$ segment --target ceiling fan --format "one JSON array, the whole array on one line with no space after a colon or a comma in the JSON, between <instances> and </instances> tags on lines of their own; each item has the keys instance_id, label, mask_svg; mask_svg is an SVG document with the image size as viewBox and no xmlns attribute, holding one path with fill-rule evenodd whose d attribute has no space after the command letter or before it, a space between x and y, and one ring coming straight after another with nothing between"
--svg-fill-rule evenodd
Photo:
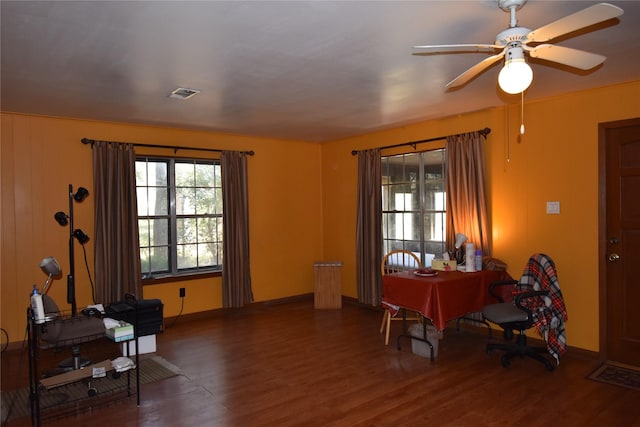
<instances>
[{"instance_id":1,"label":"ceiling fan","mask_svg":"<svg viewBox=\"0 0 640 427\"><path fill-rule=\"evenodd\" d=\"M485 59L467 70L445 85L446 89L463 85L504 57L505 65L499 75L499 85L505 92L513 94L522 92L527 89L533 78L532 70L525 60L525 53L531 57L562 64L587 71L605 61L604 56L584 51L547 43L549 41L578 30L623 15L623 9L607 3L599 3L533 30L517 25L516 11L523 7L527 0L498 0L499 7L510 14L510 24L508 28L497 35L494 44L462 44L413 46L424 51L414 52L413 55L429 55L443 53L470 52L484 52L491 53L500 52Z\"/></svg>"}]
</instances>

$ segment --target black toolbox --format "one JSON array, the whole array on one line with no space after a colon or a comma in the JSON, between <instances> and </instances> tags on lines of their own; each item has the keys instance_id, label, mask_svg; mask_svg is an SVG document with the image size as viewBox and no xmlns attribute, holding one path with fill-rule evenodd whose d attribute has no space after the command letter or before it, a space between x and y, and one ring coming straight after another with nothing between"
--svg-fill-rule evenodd
<instances>
[{"instance_id":1,"label":"black toolbox","mask_svg":"<svg viewBox=\"0 0 640 427\"><path fill-rule=\"evenodd\" d=\"M163 305L160 299L146 299L135 302L125 301L113 303L107 307L105 316L118 320L125 321L133 325L136 329L138 336L154 335L163 332L164 328L163 311ZM138 321L136 323L136 311L135 304L137 304L137 317Z\"/></svg>"}]
</instances>

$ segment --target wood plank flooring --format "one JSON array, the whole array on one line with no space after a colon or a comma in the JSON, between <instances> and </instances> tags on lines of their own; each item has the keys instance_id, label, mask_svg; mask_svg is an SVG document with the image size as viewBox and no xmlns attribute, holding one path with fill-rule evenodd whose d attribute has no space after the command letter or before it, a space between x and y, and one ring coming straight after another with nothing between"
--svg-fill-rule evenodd
<instances>
[{"instance_id":1,"label":"wood plank flooring","mask_svg":"<svg viewBox=\"0 0 640 427\"><path fill-rule=\"evenodd\" d=\"M401 352L396 349L395 340L402 322L392 322L391 344L384 347L384 337L378 333L382 312L347 303L339 310L315 310L310 298L276 304L257 304L242 310L218 312L207 319L192 320L180 319L157 338L158 354L182 369L182 375L141 387L142 402L139 408L133 399L47 424L54 426L93 426L97 425L138 426L426 426L640 426L640 392L587 380L586 376L599 365L597 361L580 351L570 351L552 374L534 360L514 360L509 368L501 367L499 353L485 355L486 330L470 328L457 332L452 328L446 330L435 363L411 353L411 343L405 339ZM2 353L2 390L27 385L27 363L17 350ZM10 426L30 426L29 417L10 422Z\"/></svg>"}]
</instances>

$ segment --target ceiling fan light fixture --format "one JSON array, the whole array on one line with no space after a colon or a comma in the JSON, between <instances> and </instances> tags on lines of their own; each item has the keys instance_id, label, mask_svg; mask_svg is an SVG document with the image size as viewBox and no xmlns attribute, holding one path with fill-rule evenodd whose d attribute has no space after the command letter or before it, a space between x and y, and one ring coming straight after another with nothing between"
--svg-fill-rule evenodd
<instances>
[{"instance_id":1,"label":"ceiling fan light fixture","mask_svg":"<svg viewBox=\"0 0 640 427\"><path fill-rule=\"evenodd\" d=\"M515 58L513 59L507 59L504 66L501 70L498 77L498 82L501 89L505 92L511 94L515 94L523 92L529 87L533 79L533 73L531 67L526 62L524 58Z\"/></svg>"}]
</instances>

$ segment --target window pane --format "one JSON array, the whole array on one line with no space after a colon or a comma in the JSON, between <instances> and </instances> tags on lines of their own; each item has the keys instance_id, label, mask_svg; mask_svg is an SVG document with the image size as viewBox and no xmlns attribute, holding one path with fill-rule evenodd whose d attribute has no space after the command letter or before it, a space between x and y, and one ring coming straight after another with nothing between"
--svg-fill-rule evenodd
<instances>
[{"instance_id":1,"label":"window pane","mask_svg":"<svg viewBox=\"0 0 640 427\"><path fill-rule=\"evenodd\" d=\"M395 213L393 218L394 224L394 235L390 236L391 238L406 240L419 240L420 236L419 232L420 228L420 214L404 213Z\"/></svg>"},{"instance_id":2,"label":"window pane","mask_svg":"<svg viewBox=\"0 0 640 427\"><path fill-rule=\"evenodd\" d=\"M149 219L150 235L150 246L164 246L168 245L169 241L169 223L167 219Z\"/></svg>"},{"instance_id":3,"label":"window pane","mask_svg":"<svg viewBox=\"0 0 640 427\"><path fill-rule=\"evenodd\" d=\"M138 187L137 190L138 216L147 216L168 215L168 192L167 188L155 187Z\"/></svg>"},{"instance_id":4,"label":"window pane","mask_svg":"<svg viewBox=\"0 0 640 427\"><path fill-rule=\"evenodd\" d=\"M182 244L193 243L197 242L197 222L195 218L178 218L176 221L176 232L177 244Z\"/></svg>"},{"instance_id":5,"label":"window pane","mask_svg":"<svg viewBox=\"0 0 640 427\"><path fill-rule=\"evenodd\" d=\"M424 216L424 241L440 241L442 242L446 240L445 231L446 230L445 225L446 217L444 213L439 212L437 213L429 213Z\"/></svg>"},{"instance_id":6,"label":"window pane","mask_svg":"<svg viewBox=\"0 0 640 427\"><path fill-rule=\"evenodd\" d=\"M168 166L166 161L155 161L153 162L149 162L149 185L154 186L168 187L168 175L167 170Z\"/></svg>"},{"instance_id":7,"label":"window pane","mask_svg":"<svg viewBox=\"0 0 640 427\"><path fill-rule=\"evenodd\" d=\"M213 253L209 244L198 244L198 267L203 267L210 266L214 265L214 258Z\"/></svg>"},{"instance_id":8,"label":"window pane","mask_svg":"<svg viewBox=\"0 0 640 427\"><path fill-rule=\"evenodd\" d=\"M213 213L217 215L222 215L223 211L223 203L222 190L221 188L218 188L214 189L214 209Z\"/></svg>"},{"instance_id":9,"label":"window pane","mask_svg":"<svg viewBox=\"0 0 640 427\"><path fill-rule=\"evenodd\" d=\"M169 263L169 254L168 247L150 247L150 256L151 272L167 272L170 270Z\"/></svg>"},{"instance_id":10,"label":"window pane","mask_svg":"<svg viewBox=\"0 0 640 427\"><path fill-rule=\"evenodd\" d=\"M191 187L176 187L176 215L192 215L196 213L196 189Z\"/></svg>"},{"instance_id":11,"label":"window pane","mask_svg":"<svg viewBox=\"0 0 640 427\"><path fill-rule=\"evenodd\" d=\"M189 244L185 245L177 245L177 269L188 269L197 267L197 244Z\"/></svg>"},{"instance_id":12,"label":"window pane","mask_svg":"<svg viewBox=\"0 0 640 427\"><path fill-rule=\"evenodd\" d=\"M148 247L146 248L140 248L140 254L141 272L144 274L142 275L147 274L151 272L150 261L149 263L150 257L150 251Z\"/></svg>"},{"instance_id":13,"label":"window pane","mask_svg":"<svg viewBox=\"0 0 640 427\"><path fill-rule=\"evenodd\" d=\"M150 244L149 220L143 219L138 221L139 237L139 243L141 247L148 247Z\"/></svg>"},{"instance_id":14,"label":"window pane","mask_svg":"<svg viewBox=\"0 0 640 427\"><path fill-rule=\"evenodd\" d=\"M197 214L201 215L204 214L211 214L215 213L215 202L214 202L216 191L212 188L195 188L195 200L198 202L195 209Z\"/></svg>"},{"instance_id":15,"label":"window pane","mask_svg":"<svg viewBox=\"0 0 640 427\"><path fill-rule=\"evenodd\" d=\"M163 160L155 161L148 159L136 161L136 186L167 186L167 161Z\"/></svg>"},{"instance_id":16,"label":"window pane","mask_svg":"<svg viewBox=\"0 0 640 427\"><path fill-rule=\"evenodd\" d=\"M202 187L212 187L214 184L215 170L215 166L212 164L197 164L195 168L195 186Z\"/></svg>"},{"instance_id":17,"label":"window pane","mask_svg":"<svg viewBox=\"0 0 640 427\"><path fill-rule=\"evenodd\" d=\"M169 271L168 247L151 247L149 248L140 248L141 271L143 274L158 273Z\"/></svg>"},{"instance_id":18,"label":"window pane","mask_svg":"<svg viewBox=\"0 0 640 427\"><path fill-rule=\"evenodd\" d=\"M197 241L203 243L207 242L211 242L215 240L214 235L215 237L215 218L202 218L198 220L198 232Z\"/></svg>"},{"instance_id":19,"label":"window pane","mask_svg":"<svg viewBox=\"0 0 640 427\"><path fill-rule=\"evenodd\" d=\"M401 211L410 210L418 210L420 201L417 190L416 184L400 184L398 185L393 185L389 187L388 206L388 210L397 210Z\"/></svg>"},{"instance_id":20,"label":"window pane","mask_svg":"<svg viewBox=\"0 0 640 427\"><path fill-rule=\"evenodd\" d=\"M435 210L444 211L446 208L445 204L446 202L444 188L444 182L440 181L427 181L424 185L425 190L424 199L424 209L429 210Z\"/></svg>"},{"instance_id":21,"label":"window pane","mask_svg":"<svg viewBox=\"0 0 640 427\"><path fill-rule=\"evenodd\" d=\"M176 162L175 167L175 183L176 187L191 187L195 186L195 165L192 163L184 163Z\"/></svg>"},{"instance_id":22,"label":"window pane","mask_svg":"<svg viewBox=\"0 0 640 427\"><path fill-rule=\"evenodd\" d=\"M386 239L409 240L420 240L420 214L414 213L383 213L383 224L384 236Z\"/></svg>"},{"instance_id":23,"label":"window pane","mask_svg":"<svg viewBox=\"0 0 640 427\"><path fill-rule=\"evenodd\" d=\"M441 149L437 150L429 151L422 153L425 167L425 179L430 180L444 179L445 153L445 149Z\"/></svg>"},{"instance_id":24,"label":"window pane","mask_svg":"<svg viewBox=\"0 0 640 427\"><path fill-rule=\"evenodd\" d=\"M136 175L136 186L147 186L147 165L146 161L136 161L135 167Z\"/></svg>"},{"instance_id":25,"label":"window pane","mask_svg":"<svg viewBox=\"0 0 640 427\"><path fill-rule=\"evenodd\" d=\"M214 183L213 183L215 187L220 187L222 186L221 169L221 165L219 164L215 164L214 167Z\"/></svg>"},{"instance_id":26,"label":"window pane","mask_svg":"<svg viewBox=\"0 0 640 427\"><path fill-rule=\"evenodd\" d=\"M137 208L138 216L148 216L148 196L146 187L137 187L136 191L137 203Z\"/></svg>"}]
</instances>

